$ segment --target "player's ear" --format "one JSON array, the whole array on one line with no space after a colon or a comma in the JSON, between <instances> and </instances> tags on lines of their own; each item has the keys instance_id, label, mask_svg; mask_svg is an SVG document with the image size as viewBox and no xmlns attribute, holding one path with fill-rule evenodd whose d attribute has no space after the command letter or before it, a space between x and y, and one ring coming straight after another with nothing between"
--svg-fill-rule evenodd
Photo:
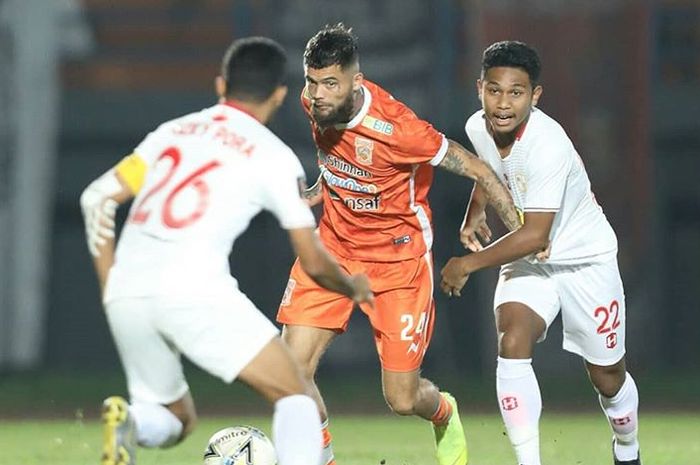
<instances>
[{"instance_id":1,"label":"player's ear","mask_svg":"<svg viewBox=\"0 0 700 465\"><path fill-rule=\"evenodd\" d=\"M272 97L275 108L281 106L285 99L288 92L288 87L284 85L281 85L276 88L271 97Z\"/></svg>"},{"instance_id":2,"label":"player's ear","mask_svg":"<svg viewBox=\"0 0 700 465\"><path fill-rule=\"evenodd\" d=\"M363 74L360 72L354 74L352 87L354 91L358 91L361 87L363 82Z\"/></svg>"},{"instance_id":3,"label":"player's ear","mask_svg":"<svg viewBox=\"0 0 700 465\"><path fill-rule=\"evenodd\" d=\"M215 79L215 88L217 96L221 99L225 99L226 95L226 83L223 77L219 75Z\"/></svg>"},{"instance_id":4,"label":"player's ear","mask_svg":"<svg viewBox=\"0 0 700 465\"><path fill-rule=\"evenodd\" d=\"M543 90L542 86L538 85L533 89L532 106L537 106L538 101L540 97L542 94Z\"/></svg>"},{"instance_id":5,"label":"player's ear","mask_svg":"<svg viewBox=\"0 0 700 465\"><path fill-rule=\"evenodd\" d=\"M476 83L477 93L479 99L481 102L482 96L482 81L481 79L477 79Z\"/></svg>"}]
</instances>

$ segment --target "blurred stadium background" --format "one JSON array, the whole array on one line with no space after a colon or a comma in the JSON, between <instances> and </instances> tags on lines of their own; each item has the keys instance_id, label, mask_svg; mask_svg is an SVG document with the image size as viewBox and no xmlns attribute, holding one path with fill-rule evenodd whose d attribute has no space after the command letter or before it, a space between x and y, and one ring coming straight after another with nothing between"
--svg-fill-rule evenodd
<instances>
[{"instance_id":1,"label":"blurred stadium background","mask_svg":"<svg viewBox=\"0 0 700 465\"><path fill-rule=\"evenodd\" d=\"M564 125L584 159L597 196L619 236L620 260L628 301L628 359L640 386L643 409L653 406L700 412L700 188L700 3L696 0L352 0L147 0L0 0L0 415L41 415L41 407L72 416L78 407L94 418L100 397L114 391L124 393L123 377L99 303L97 284L85 244L77 197L89 181L115 163L162 121L214 103L212 87L222 53L234 37L266 34L281 42L290 53L290 97L272 125L274 130L297 151L311 180L318 175L309 128L296 99L303 84L302 51L307 39L324 24L342 21L354 28L360 39L361 65L366 77L384 86L450 137L464 142L463 123L478 106L474 82L478 75L481 50L493 41L517 37L540 50L545 91L539 105ZM474 400L471 407L496 414L492 393L495 364L495 339L491 309L495 272L482 272L472 278L462 299L448 300L438 295L438 323L424 368L431 376ZM273 318L293 259L284 234L270 215L258 216L232 255L232 266L243 290ZM382 409L375 351L365 318L358 312L349 331L330 350L321 369L321 385L341 399L367 399L367 407ZM558 324L535 354L546 404L578 410L584 398L587 411L598 412L579 359L562 351ZM472 185L444 172L438 172L431 195L436 233L435 260L438 267L462 251L456 235ZM229 391L193 370L199 405Z\"/></svg>"}]
</instances>

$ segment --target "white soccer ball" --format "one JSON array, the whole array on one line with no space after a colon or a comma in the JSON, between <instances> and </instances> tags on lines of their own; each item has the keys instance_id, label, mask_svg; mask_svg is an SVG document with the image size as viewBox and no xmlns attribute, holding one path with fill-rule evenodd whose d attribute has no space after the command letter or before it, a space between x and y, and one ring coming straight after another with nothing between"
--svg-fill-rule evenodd
<instances>
[{"instance_id":1,"label":"white soccer ball","mask_svg":"<svg viewBox=\"0 0 700 465\"><path fill-rule=\"evenodd\" d=\"M254 427L243 425L244 426L227 427L217 432L210 438L204 454L204 465L277 465L276 455L273 444L262 431Z\"/></svg>"}]
</instances>

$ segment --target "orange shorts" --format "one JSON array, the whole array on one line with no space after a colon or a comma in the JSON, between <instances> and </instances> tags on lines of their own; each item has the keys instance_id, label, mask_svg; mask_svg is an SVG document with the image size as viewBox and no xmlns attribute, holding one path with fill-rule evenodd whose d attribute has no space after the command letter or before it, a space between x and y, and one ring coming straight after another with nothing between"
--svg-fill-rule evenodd
<instances>
[{"instance_id":1,"label":"orange shorts","mask_svg":"<svg viewBox=\"0 0 700 465\"><path fill-rule=\"evenodd\" d=\"M420 367L432 335L435 313L435 304L433 298L433 274L432 256L428 254L418 258L390 263L356 261L338 258L339 265L350 274L365 273L369 278L375 297L374 309L362 304L361 309L368 317L373 328L375 341L382 367L387 370L402 372L412 371ZM353 308L352 299L320 287L303 271L297 259L292 268L290 278L277 315L277 321L282 324L308 326L344 332L347 328Z\"/></svg>"}]
</instances>

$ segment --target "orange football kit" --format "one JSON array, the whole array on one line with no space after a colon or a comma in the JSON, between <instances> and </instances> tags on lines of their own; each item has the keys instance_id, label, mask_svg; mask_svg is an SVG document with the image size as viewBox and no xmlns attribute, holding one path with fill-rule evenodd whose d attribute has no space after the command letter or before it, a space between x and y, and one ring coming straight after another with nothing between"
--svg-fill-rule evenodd
<instances>
[{"instance_id":1,"label":"orange football kit","mask_svg":"<svg viewBox=\"0 0 700 465\"><path fill-rule=\"evenodd\" d=\"M369 277L375 297L375 307L361 306L371 323L382 368L393 371L412 371L420 367L432 334L435 312L433 296L432 231L432 216L427 197L433 176L433 166L439 164L447 150L447 139L429 123L420 119L407 107L377 85L365 80L363 85L364 103L360 111L350 122L323 129L316 125L310 115L310 100L304 90L301 102L310 119L323 181L323 212L319 227L320 239L348 273L365 273ZM284 324L309 326L345 332L354 304L349 298L322 288L306 275L297 261L293 266L288 284L278 312L277 321Z\"/></svg>"}]
</instances>

